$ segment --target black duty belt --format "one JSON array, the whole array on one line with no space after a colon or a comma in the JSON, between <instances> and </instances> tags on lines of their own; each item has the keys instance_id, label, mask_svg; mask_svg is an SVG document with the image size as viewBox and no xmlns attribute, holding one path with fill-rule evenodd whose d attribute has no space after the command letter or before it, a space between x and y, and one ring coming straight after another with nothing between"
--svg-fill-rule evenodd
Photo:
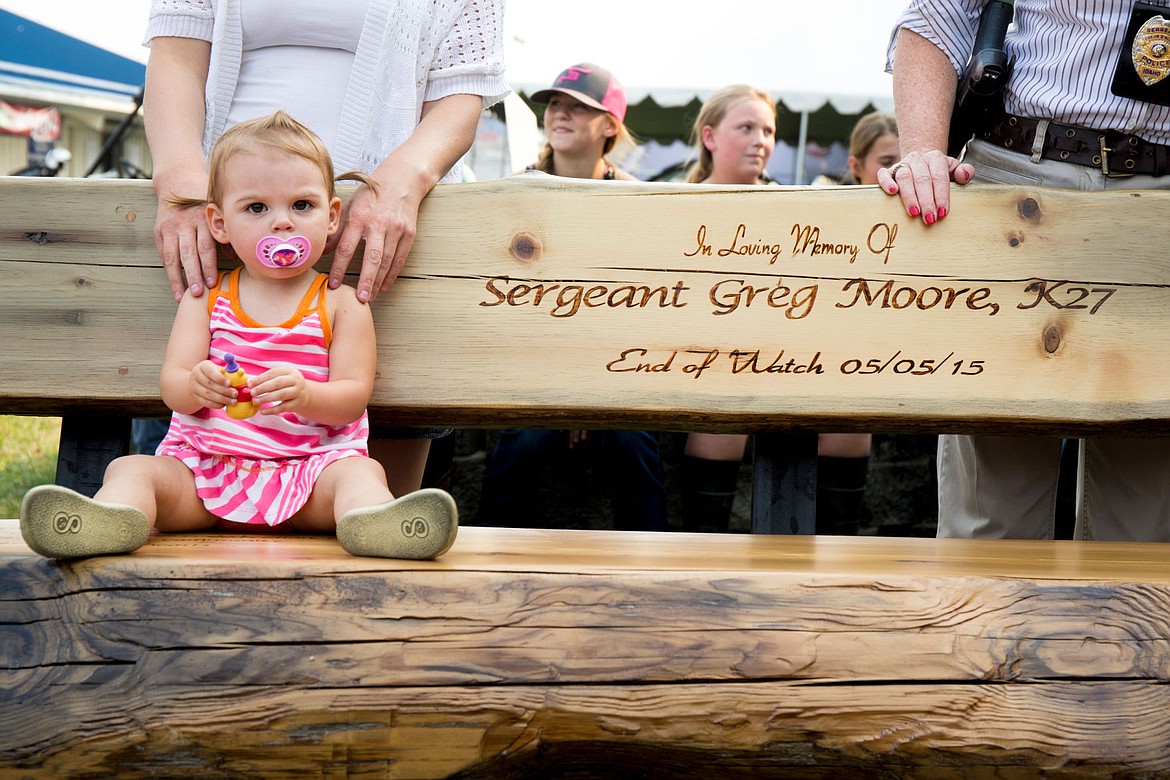
<instances>
[{"instance_id":1,"label":"black duty belt","mask_svg":"<svg viewBox=\"0 0 1170 780\"><path fill-rule=\"evenodd\" d=\"M1100 169L1106 177L1123 177L1138 174L1156 176L1170 174L1170 145L1154 144L1136 136L1110 131L1100 131L1049 122L1047 126L1041 157ZM981 134L981 139L1001 147L1024 154L1032 154L1039 120L1005 114L992 129Z\"/></svg>"}]
</instances>

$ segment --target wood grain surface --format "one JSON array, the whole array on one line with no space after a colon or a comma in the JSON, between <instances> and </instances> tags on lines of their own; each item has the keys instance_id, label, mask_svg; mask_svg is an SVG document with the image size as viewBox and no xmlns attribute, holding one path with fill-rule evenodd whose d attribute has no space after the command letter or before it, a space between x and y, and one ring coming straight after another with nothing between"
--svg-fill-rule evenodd
<instances>
[{"instance_id":1,"label":"wood grain surface","mask_svg":"<svg viewBox=\"0 0 1170 780\"><path fill-rule=\"evenodd\" d=\"M1090 193L988 186L959 189L951 216L931 229L905 218L895 200L868 188L787 189L574 181L533 174L501 181L439 187L422 205L417 242L401 280L375 303L381 369L371 409L381 421L475 426L511 424L741 431L792 428L1166 433L1170 428L1170 349L1165 290L1170 281L1170 259L1158 250L1170 193ZM13 337L0 340L6 379L0 388L0 411L50 413L64 402L96 410L135 406L158 413L157 374L174 307L150 236L155 206L148 182L0 178L4 223L0 230L0 325Z\"/></svg>"},{"instance_id":2,"label":"wood grain surface","mask_svg":"<svg viewBox=\"0 0 1170 780\"><path fill-rule=\"evenodd\" d=\"M1170 576L1161 544L705 535L463 528L454 547L437 562L351 558L331 538L215 534L161 535L134 554L57 564L30 554L13 521L0 521L0 653L8 666L0 697L0 773L23 777L168 775L182 767L184 776L571 777L571 768L603 775L651 761L669 776L834 776L886 772L908 777L962 776L1027 776L1041 771L1170 773Z\"/></svg>"},{"instance_id":3,"label":"wood grain surface","mask_svg":"<svg viewBox=\"0 0 1170 780\"><path fill-rule=\"evenodd\" d=\"M133 555L59 563L30 554L13 520L0 522L0 777L626 777L633 767L663 777L898 777L1155 776L1170 773L1170 572L1162 545L632 533L467 528L438 562L350 558L332 538L207 534L157 537ZM793 429L1170 433L1166 291L1170 262L1159 250L1170 194L972 187L955 192L951 217L930 229L906 220L895 201L867 188L812 190L579 182L537 175L436 189L420 211L419 236L402 279L374 304L381 359L371 416L385 422L498 427L505 424L744 431ZM161 413L156 379L174 307L153 246L150 183L0 178L1 413Z\"/></svg>"}]
</instances>

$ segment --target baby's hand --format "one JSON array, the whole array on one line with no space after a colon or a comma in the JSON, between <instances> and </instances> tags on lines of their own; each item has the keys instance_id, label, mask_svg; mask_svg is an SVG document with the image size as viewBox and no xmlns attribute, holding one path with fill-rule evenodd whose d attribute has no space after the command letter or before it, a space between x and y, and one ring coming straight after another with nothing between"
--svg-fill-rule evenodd
<instances>
[{"instance_id":1,"label":"baby's hand","mask_svg":"<svg viewBox=\"0 0 1170 780\"><path fill-rule=\"evenodd\" d=\"M260 414L273 414L296 411L308 404L309 384L300 371L292 366L283 365L268 370L250 382L253 399L260 407Z\"/></svg>"},{"instance_id":2,"label":"baby's hand","mask_svg":"<svg viewBox=\"0 0 1170 780\"><path fill-rule=\"evenodd\" d=\"M236 401L237 391L231 386L230 381L222 372L220 366L210 360L204 360L194 366L190 374L189 385L189 393L205 408L222 408Z\"/></svg>"}]
</instances>

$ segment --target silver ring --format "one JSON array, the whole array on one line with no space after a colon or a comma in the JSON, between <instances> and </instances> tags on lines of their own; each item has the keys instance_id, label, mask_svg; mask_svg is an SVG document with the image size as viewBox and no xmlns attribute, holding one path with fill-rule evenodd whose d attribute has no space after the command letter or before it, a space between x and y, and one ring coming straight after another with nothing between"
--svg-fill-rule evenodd
<instances>
[{"instance_id":1,"label":"silver ring","mask_svg":"<svg viewBox=\"0 0 1170 780\"><path fill-rule=\"evenodd\" d=\"M888 169L888 173L892 179L895 177L898 170L908 167L907 163L903 161L899 161L892 166Z\"/></svg>"}]
</instances>

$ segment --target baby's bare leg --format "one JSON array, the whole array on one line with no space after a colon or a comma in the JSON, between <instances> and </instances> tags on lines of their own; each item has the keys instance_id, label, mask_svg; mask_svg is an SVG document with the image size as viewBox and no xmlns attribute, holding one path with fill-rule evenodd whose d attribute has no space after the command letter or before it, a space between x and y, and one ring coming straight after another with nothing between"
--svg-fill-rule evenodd
<instances>
[{"instance_id":1,"label":"baby's bare leg","mask_svg":"<svg viewBox=\"0 0 1170 780\"><path fill-rule=\"evenodd\" d=\"M445 552L455 541L458 523L458 513L454 500L446 492L436 489L417 490L395 500L386 484L385 475L379 462L369 458L351 457L333 463L323 471L307 504L289 521L298 529L320 532L335 531L341 546L353 555L415 559L433 558Z\"/></svg>"},{"instance_id":2,"label":"baby's bare leg","mask_svg":"<svg viewBox=\"0 0 1170 780\"><path fill-rule=\"evenodd\" d=\"M29 490L22 501L20 519L21 535L34 551L49 558L75 558L133 552L148 541L152 526L157 524L161 530L195 530L213 525L215 521L203 508L195 494L194 479L189 470L174 458L136 455L116 459L107 469L103 486L93 499L59 485L42 485Z\"/></svg>"},{"instance_id":3,"label":"baby's bare leg","mask_svg":"<svg viewBox=\"0 0 1170 780\"><path fill-rule=\"evenodd\" d=\"M371 438L368 443L369 456L382 465L386 473L387 483L394 495L399 496L418 490L421 484L431 443L431 439L391 439Z\"/></svg>"},{"instance_id":4,"label":"baby's bare leg","mask_svg":"<svg viewBox=\"0 0 1170 780\"><path fill-rule=\"evenodd\" d=\"M207 511L197 494L194 475L180 460L169 456L130 455L116 460L107 467L103 486L94 497L97 501L134 506L144 513L152 526L163 532L188 532L211 529L215 526L217 518Z\"/></svg>"},{"instance_id":5,"label":"baby's bare leg","mask_svg":"<svg viewBox=\"0 0 1170 780\"><path fill-rule=\"evenodd\" d=\"M384 470L378 462L370 458L354 456L336 461L325 468L318 479L307 503L289 521L296 529L318 533L331 533L335 531L337 519L353 509L387 503L395 498L388 488Z\"/></svg>"}]
</instances>

